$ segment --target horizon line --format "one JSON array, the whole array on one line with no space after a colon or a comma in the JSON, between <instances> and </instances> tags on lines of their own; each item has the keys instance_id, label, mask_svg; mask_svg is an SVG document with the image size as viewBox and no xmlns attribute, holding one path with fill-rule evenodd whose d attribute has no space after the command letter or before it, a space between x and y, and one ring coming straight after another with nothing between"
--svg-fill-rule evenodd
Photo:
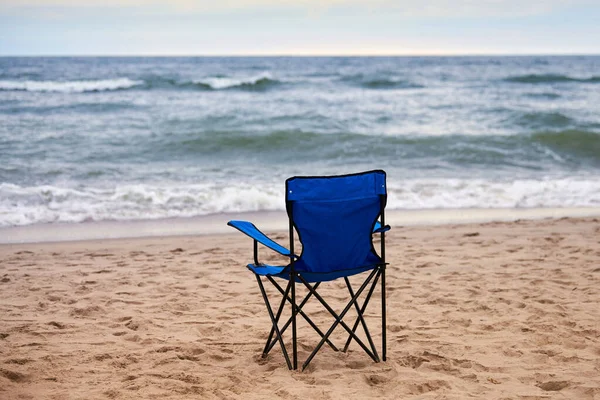
<instances>
[{"instance_id":1,"label":"horizon line","mask_svg":"<svg viewBox=\"0 0 600 400\"><path fill-rule=\"evenodd\" d=\"M482 53L474 52L472 53L391 53L387 54L351 53L322 53L310 54L272 53L258 54L254 53L210 54L192 54L194 53L183 54L140 53L134 54L36 54L0 54L0 58L11 57L166 57L260 57L324 57L322 58L335 57L470 57L487 56L510 57L544 56L548 57L557 56L600 56L600 52L596 52L584 53L580 52L548 53L544 52L518 53Z\"/></svg>"}]
</instances>

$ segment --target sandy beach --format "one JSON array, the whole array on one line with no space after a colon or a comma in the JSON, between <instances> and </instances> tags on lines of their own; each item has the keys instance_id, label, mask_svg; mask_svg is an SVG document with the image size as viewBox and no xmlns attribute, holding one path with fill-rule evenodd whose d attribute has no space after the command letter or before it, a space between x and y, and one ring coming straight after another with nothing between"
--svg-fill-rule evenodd
<instances>
[{"instance_id":1,"label":"sandy beach","mask_svg":"<svg viewBox=\"0 0 600 400\"><path fill-rule=\"evenodd\" d=\"M563 218L526 221L430 226L395 226L388 236L388 362L373 363L355 343L343 354L324 347L306 371L289 371L277 347L265 360L259 357L271 324L253 276L243 265L251 261L252 241L238 233L50 243L0 245L0 399L252 399L256 398L309 399L413 398L424 399L600 399L600 220L596 218ZM318 342L318 337L306 323L299 323L299 357L301 363ZM340 283L328 283L321 290L337 311L347 302L347 293ZM380 345L378 290L366 315L376 342ZM313 298L306 309L322 327L328 327L332 319ZM346 337L340 328L332 337L334 343L343 342ZM277 261L267 249L260 251L264 261ZM287 236L278 232L272 235L284 244Z\"/></svg>"}]
</instances>

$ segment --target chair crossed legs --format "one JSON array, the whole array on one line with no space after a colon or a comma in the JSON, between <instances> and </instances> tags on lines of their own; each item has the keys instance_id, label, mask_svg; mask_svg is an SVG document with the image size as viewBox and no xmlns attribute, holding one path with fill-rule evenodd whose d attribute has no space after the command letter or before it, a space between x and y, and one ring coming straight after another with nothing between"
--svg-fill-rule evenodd
<instances>
[{"instance_id":1,"label":"chair crossed legs","mask_svg":"<svg viewBox=\"0 0 600 400\"><path fill-rule=\"evenodd\" d=\"M316 282L313 286L300 275L296 275L298 280L309 290L298 306L290 295L290 290L294 284L293 279L289 280L285 290L270 276L266 277L283 297L275 314L274 314L261 278L258 274L255 274L261 293L271 320L272 326L262 354L263 358L267 356L271 349L279 342L283 354L289 369L297 369L297 352L294 350L293 361L290 360L283 338L283 334L294 321L297 315L301 315L322 339L308 357L302 366L303 371L325 343L335 351L341 351L328 339L339 324L348 332L348 338L342 351L346 352L353 338L367 354L376 362L380 362L380 358L370 333L364 317L368 304L380 278L384 275L385 265L374 268L355 294L348 277L344 278L351 300L339 315L334 311L316 290L322 282ZM323 333L319 328L302 309L311 297L315 297L331 315L335 320L327 332ZM290 317L280 329L279 322L285 306L289 302L295 310ZM358 315L351 329L343 320L343 319L350 310L353 305ZM360 323L368 341L369 347L357 336L356 331ZM385 342L385 324L382 331L382 359L386 361ZM359 305L359 298L368 286L369 290L362 305ZM382 314L385 315L385 302L384 287L382 284ZM296 339L294 336L292 346L296 349Z\"/></svg>"}]
</instances>

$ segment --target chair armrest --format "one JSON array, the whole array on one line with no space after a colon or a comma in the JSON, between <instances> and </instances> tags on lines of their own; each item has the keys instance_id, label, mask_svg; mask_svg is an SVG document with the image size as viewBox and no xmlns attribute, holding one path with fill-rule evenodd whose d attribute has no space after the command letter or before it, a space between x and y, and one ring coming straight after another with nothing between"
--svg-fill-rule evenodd
<instances>
[{"instance_id":1,"label":"chair armrest","mask_svg":"<svg viewBox=\"0 0 600 400\"><path fill-rule=\"evenodd\" d=\"M227 224L252 238L267 247L282 255L290 257L291 255L290 251L284 247L280 245L268 237L262 232L253 224L247 221L231 220Z\"/></svg>"},{"instance_id":2,"label":"chair armrest","mask_svg":"<svg viewBox=\"0 0 600 400\"><path fill-rule=\"evenodd\" d=\"M373 233L380 233L389 231L392 228L388 225L386 225L382 227L380 222L378 221L377 221L374 226L372 234Z\"/></svg>"}]
</instances>

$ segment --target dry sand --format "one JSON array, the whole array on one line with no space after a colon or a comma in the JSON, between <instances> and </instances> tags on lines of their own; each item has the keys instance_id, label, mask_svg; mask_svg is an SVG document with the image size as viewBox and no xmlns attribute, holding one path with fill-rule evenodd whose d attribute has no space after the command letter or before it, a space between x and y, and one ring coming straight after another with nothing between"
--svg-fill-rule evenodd
<instances>
[{"instance_id":1,"label":"dry sand","mask_svg":"<svg viewBox=\"0 0 600 400\"><path fill-rule=\"evenodd\" d=\"M374 364L354 342L347 353L336 353L324 347L306 371L288 371L278 347L265 360L259 357L270 325L255 279L243 265L251 260L252 241L239 234L16 245L0 245L0 399L213 399L285 398L290 399L430 398L525 399L600 399L600 220L590 218L526 221L420 227L395 227L388 236L388 362ZM322 292L339 311L348 295L339 282L322 285ZM304 322L299 326L301 363L319 338ZM378 290L368 311L368 320L378 346L380 342ZM306 308L324 328L333 321L313 298ZM332 338L340 346L346 337L340 328ZM275 234L284 244L286 235Z\"/></svg>"}]
</instances>

